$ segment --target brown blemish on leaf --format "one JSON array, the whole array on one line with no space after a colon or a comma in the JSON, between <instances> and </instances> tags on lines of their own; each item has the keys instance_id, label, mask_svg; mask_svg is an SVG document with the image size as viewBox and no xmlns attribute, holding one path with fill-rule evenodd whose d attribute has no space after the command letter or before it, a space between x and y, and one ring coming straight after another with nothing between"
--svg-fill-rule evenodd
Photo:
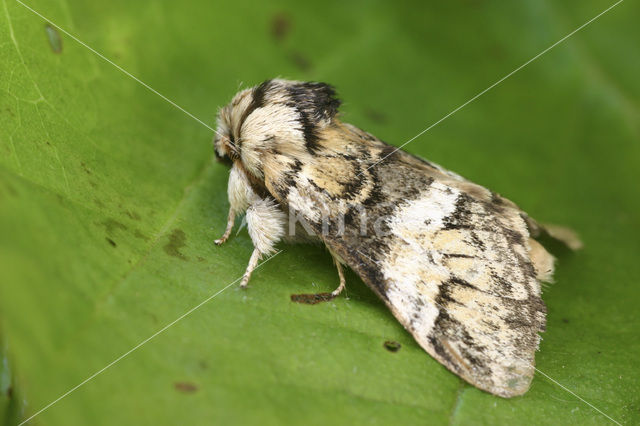
<instances>
[{"instance_id":1,"label":"brown blemish on leaf","mask_svg":"<svg viewBox=\"0 0 640 426\"><path fill-rule=\"evenodd\" d=\"M130 218L133 220L139 221L141 220L141 216L136 212L135 211L131 211L125 210L124 213L125 214Z\"/></svg>"},{"instance_id":2,"label":"brown blemish on leaf","mask_svg":"<svg viewBox=\"0 0 640 426\"><path fill-rule=\"evenodd\" d=\"M386 116L381 112L377 110L373 109L366 109L364 112L367 117L371 120L376 123L385 123L387 120Z\"/></svg>"},{"instance_id":3,"label":"brown blemish on leaf","mask_svg":"<svg viewBox=\"0 0 640 426\"><path fill-rule=\"evenodd\" d=\"M88 168L84 162L81 162L81 167L83 168L84 172L88 174L89 175L93 174L92 173L90 169Z\"/></svg>"},{"instance_id":4,"label":"brown blemish on leaf","mask_svg":"<svg viewBox=\"0 0 640 426\"><path fill-rule=\"evenodd\" d=\"M312 67L312 65L308 58L298 51L293 51L290 55L290 57L292 61L300 71L309 71Z\"/></svg>"},{"instance_id":5,"label":"brown blemish on leaf","mask_svg":"<svg viewBox=\"0 0 640 426\"><path fill-rule=\"evenodd\" d=\"M383 347L389 351L394 353L399 351L401 349L401 345L399 342L393 341L386 341L383 343Z\"/></svg>"},{"instance_id":6,"label":"brown blemish on leaf","mask_svg":"<svg viewBox=\"0 0 640 426\"><path fill-rule=\"evenodd\" d=\"M10 182L6 182L5 181L4 186L7 190L10 196L17 197L18 197L19 194L18 193L14 186L9 183Z\"/></svg>"},{"instance_id":7,"label":"brown blemish on leaf","mask_svg":"<svg viewBox=\"0 0 640 426\"><path fill-rule=\"evenodd\" d=\"M280 42L284 40L288 34L291 28L291 20L285 13L279 13L272 17L271 24L271 34L276 42Z\"/></svg>"},{"instance_id":8,"label":"brown blemish on leaf","mask_svg":"<svg viewBox=\"0 0 640 426\"><path fill-rule=\"evenodd\" d=\"M196 384L189 382L174 382L174 387L177 391L188 394L196 392L198 390L198 386Z\"/></svg>"},{"instance_id":9,"label":"brown blemish on leaf","mask_svg":"<svg viewBox=\"0 0 640 426\"><path fill-rule=\"evenodd\" d=\"M48 41L52 51L57 54L62 53L62 41L59 33L57 29L50 24L45 24L45 30L47 35Z\"/></svg>"},{"instance_id":10,"label":"brown blemish on leaf","mask_svg":"<svg viewBox=\"0 0 640 426\"><path fill-rule=\"evenodd\" d=\"M115 241L107 237L105 238L108 243L114 247L117 247L117 245Z\"/></svg>"},{"instance_id":11,"label":"brown blemish on leaf","mask_svg":"<svg viewBox=\"0 0 640 426\"><path fill-rule=\"evenodd\" d=\"M139 229L135 229L134 232L134 237L147 241L149 240L149 237L143 234Z\"/></svg>"},{"instance_id":12,"label":"brown blemish on leaf","mask_svg":"<svg viewBox=\"0 0 640 426\"><path fill-rule=\"evenodd\" d=\"M316 304L322 302L329 301L335 298L331 293L318 293L314 294L292 294L290 297L293 302L305 304Z\"/></svg>"},{"instance_id":13,"label":"brown blemish on leaf","mask_svg":"<svg viewBox=\"0 0 640 426\"><path fill-rule=\"evenodd\" d=\"M106 231L110 236L115 230L119 229L124 231L128 229L127 226L120 222L113 219L108 219L100 223L104 226L105 226Z\"/></svg>"},{"instance_id":14,"label":"brown blemish on leaf","mask_svg":"<svg viewBox=\"0 0 640 426\"><path fill-rule=\"evenodd\" d=\"M171 256L177 257L182 260L188 260L188 258L180 252L180 249L185 246L186 237L184 232L180 229L174 229L169 237L169 241L164 247L165 252Z\"/></svg>"}]
</instances>

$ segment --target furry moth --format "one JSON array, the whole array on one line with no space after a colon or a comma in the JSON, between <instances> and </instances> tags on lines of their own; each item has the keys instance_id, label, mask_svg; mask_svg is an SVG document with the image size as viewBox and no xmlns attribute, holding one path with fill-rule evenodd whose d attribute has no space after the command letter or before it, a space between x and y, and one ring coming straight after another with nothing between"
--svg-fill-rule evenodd
<instances>
[{"instance_id":1,"label":"furry moth","mask_svg":"<svg viewBox=\"0 0 640 426\"><path fill-rule=\"evenodd\" d=\"M509 200L442 167L392 147L359 128L341 121L337 115L340 103L333 88L327 84L274 79L240 92L218 113L218 130L214 142L216 158L230 166L228 193L230 206L226 229L216 244L222 244L230 235L236 216L245 212L247 227L254 246L241 286L245 287L260 258L274 251L274 245L283 239L293 241L313 239L324 244L334 258L340 282L335 292L316 295L311 300L327 300L339 295L345 285L343 266L351 267L388 307L424 350L454 373L480 389L507 398L527 392L534 374L535 355L545 323L546 308L541 298L541 281L551 281L554 259L534 238L545 232L576 247L580 243L567 229L541 226Z\"/></svg>"}]
</instances>

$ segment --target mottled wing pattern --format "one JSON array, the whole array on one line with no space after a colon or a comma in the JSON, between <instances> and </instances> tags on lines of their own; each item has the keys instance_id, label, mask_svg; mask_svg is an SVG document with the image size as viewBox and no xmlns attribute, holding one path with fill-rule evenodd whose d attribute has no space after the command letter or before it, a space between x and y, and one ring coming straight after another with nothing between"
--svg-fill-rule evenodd
<instances>
[{"instance_id":1,"label":"mottled wing pattern","mask_svg":"<svg viewBox=\"0 0 640 426\"><path fill-rule=\"evenodd\" d=\"M540 297L540 286L531 253L529 228L534 223L511 202L440 167L390 147L364 131L337 121L319 134L311 154L294 158L275 152L266 153L265 163L275 165L265 169L265 184L270 193L286 208L305 219L331 250L360 275L388 306L396 317L426 351L449 369L477 387L505 397L522 394L528 389L534 373L534 358L545 323L545 306Z\"/></svg>"}]
</instances>

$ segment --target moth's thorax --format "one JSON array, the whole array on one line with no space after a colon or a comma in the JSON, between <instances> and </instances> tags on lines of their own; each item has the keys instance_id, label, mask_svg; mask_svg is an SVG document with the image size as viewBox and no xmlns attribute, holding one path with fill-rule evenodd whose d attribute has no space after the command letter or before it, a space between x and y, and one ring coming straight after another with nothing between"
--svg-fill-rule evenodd
<instances>
[{"instance_id":1,"label":"moth's thorax","mask_svg":"<svg viewBox=\"0 0 640 426\"><path fill-rule=\"evenodd\" d=\"M244 90L236 95L230 103L221 110L218 116L218 134L215 140L215 148L217 156L222 159L229 158L234 161L240 161L247 172L260 179L264 179L265 175L275 171L283 165L309 155L324 128L328 126L336 113L339 102L334 96L334 91L330 86L319 83L306 83L282 80L269 80L253 88Z\"/></svg>"}]
</instances>

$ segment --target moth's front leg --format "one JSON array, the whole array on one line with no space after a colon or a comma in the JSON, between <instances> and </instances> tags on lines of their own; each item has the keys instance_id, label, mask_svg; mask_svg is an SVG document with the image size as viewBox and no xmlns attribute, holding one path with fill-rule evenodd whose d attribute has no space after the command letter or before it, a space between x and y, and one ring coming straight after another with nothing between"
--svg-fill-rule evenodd
<instances>
[{"instance_id":1,"label":"moth's front leg","mask_svg":"<svg viewBox=\"0 0 640 426\"><path fill-rule=\"evenodd\" d=\"M226 228L223 234L219 239L215 240L215 245L220 245L227 241L233 228L236 216L243 213L247 209L250 204L259 198L253 191L245 174L239 167L234 164L231 169L227 189L230 206L227 219Z\"/></svg>"},{"instance_id":2,"label":"moth's front leg","mask_svg":"<svg viewBox=\"0 0 640 426\"><path fill-rule=\"evenodd\" d=\"M244 289L247 285L252 273L261 257L274 252L274 247L282 238L285 234L287 219L286 215L275 201L270 197L266 199L259 199L249 206L246 213L247 227L254 246L254 249L240 286Z\"/></svg>"}]
</instances>

